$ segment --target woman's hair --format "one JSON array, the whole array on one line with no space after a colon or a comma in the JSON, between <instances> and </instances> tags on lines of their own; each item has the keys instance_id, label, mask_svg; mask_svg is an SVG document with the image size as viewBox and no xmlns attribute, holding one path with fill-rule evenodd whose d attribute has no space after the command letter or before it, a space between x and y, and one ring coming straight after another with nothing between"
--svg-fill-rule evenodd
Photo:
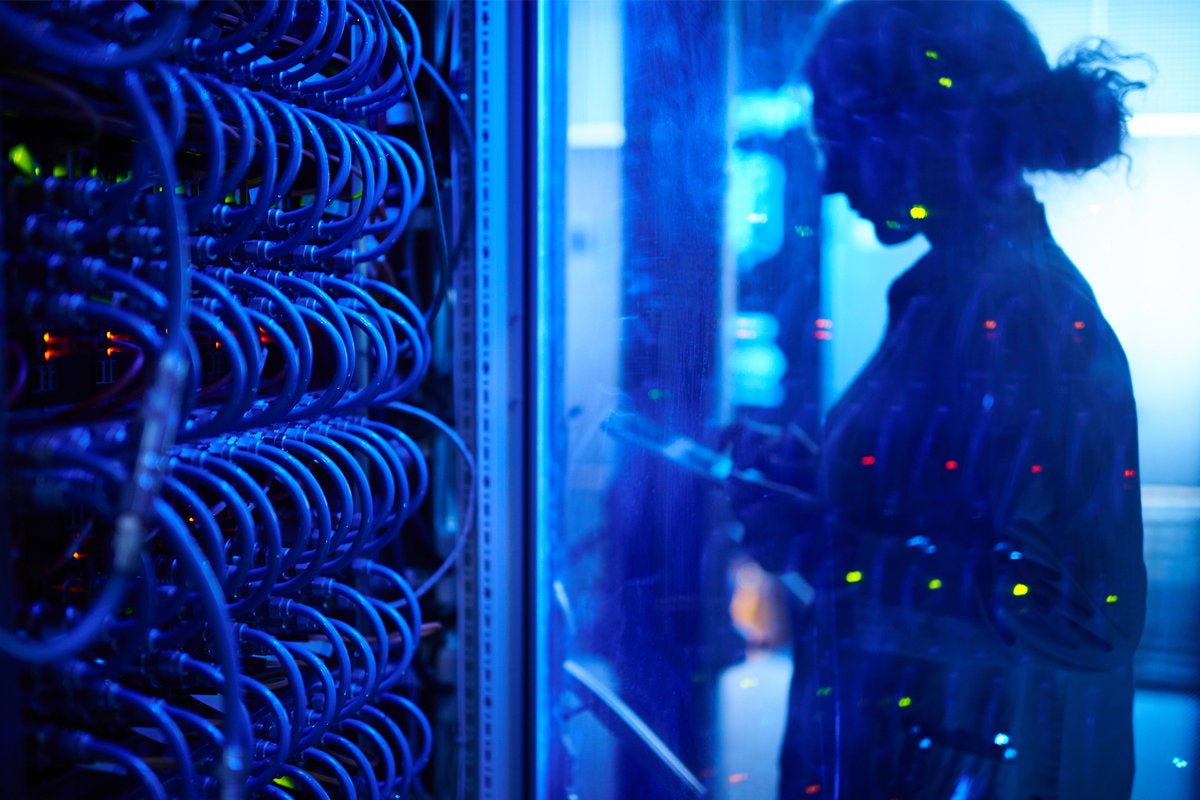
<instances>
[{"instance_id":1,"label":"woman's hair","mask_svg":"<svg viewBox=\"0 0 1200 800\"><path fill-rule=\"evenodd\" d=\"M851 0L837 5L819 30L804 67L813 95L818 130L823 117L852 125L873 115L886 118L872 127L912 153L940 153L941 167L951 166L961 179L998 187L1019 180L1024 170L1084 171L1121 154L1126 132L1125 94L1145 84L1127 79L1112 66L1123 59L1104 41L1073 49L1053 69L1025 20L1002 0L928 0L919 3L894 0Z\"/></svg>"}]
</instances>

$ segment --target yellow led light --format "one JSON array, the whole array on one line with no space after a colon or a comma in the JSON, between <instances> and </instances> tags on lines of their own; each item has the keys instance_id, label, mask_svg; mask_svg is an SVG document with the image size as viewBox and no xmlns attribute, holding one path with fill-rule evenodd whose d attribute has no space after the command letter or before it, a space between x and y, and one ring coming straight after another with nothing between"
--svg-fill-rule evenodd
<instances>
[{"instance_id":1,"label":"yellow led light","mask_svg":"<svg viewBox=\"0 0 1200 800\"><path fill-rule=\"evenodd\" d=\"M938 79L938 83L943 87L949 88L954 84L951 78L944 76Z\"/></svg>"},{"instance_id":2,"label":"yellow led light","mask_svg":"<svg viewBox=\"0 0 1200 800\"><path fill-rule=\"evenodd\" d=\"M911 697L906 696L899 698L898 703L899 707L903 708L911 706L912 702Z\"/></svg>"},{"instance_id":3,"label":"yellow led light","mask_svg":"<svg viewBox=\"0 0 1200 800\"><path fill-rule=\"evenodd\" d=\"M1118 602L1118 596L1114 594L1111 594L1106 597L1106 603L1112 604Z\"/></svg>"},{"instance_id":4,"label":"yellow led light","mask_svg":"<svg viewBox=\"0 0 1200 800\"><path fill-rule=\"evenodd\" d=\"M911 218L917 220L924 219L928 216L928 212L925 206L917 204L913 206L909 211Z\"/></svg>"},{"instance_id":5,"label":"yellow led light","mask_svg":"<svg viewBox=\"0 0 1200 800\"><path fill-rule=\"evenodd\" d=\"M1012 593L1015 596L1023 596L1029 593L1029 587L1024 584L1018 583L1013 586Z\"/></svg>"},{"instance_id":6,"label":"yellow led light","mask_svg":"<svg viewBox=\"0 0 1200 800\"><path fill-rule=\"evenodd\" d=\"M853 570L846 574L845 578L847 583L855 583L860 582L863 578L863 573L858 570Z\"/></svg>"},{"instance_id":7,"label":"yellow led light","mask_svg":"<svg viewBox=\"0 0 1200 800\"><path fill-rule=\"evenodd\" d=\"M935 590L939 589L943 586L943 582L937 578L930 580L927 587L931 590Z\"/></svg>"}]
</instances>

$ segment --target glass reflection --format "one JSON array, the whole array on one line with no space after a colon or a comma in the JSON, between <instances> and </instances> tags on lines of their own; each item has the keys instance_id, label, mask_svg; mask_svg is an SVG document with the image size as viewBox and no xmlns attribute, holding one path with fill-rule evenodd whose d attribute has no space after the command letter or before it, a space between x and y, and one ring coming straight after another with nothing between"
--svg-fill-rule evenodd
<instances>
[{"instance_id":1,"label":"glass reflection","mask_svg":"<svg viewBox=\"0 0 1200 800\"><path fill-rule=\"evenodd\" d=\"M1181 634L1196 618L1169 598L1199 598L1200 472L1191 469L1200 434L1184 423L1185 446L1162 447L1161 396L1144 392L1151 364L1162 363L1129 310L1130 297L1154 298L1118 259L1139 229L1111 224L1113 217L1173 213L1161 192L1132 203L1129 176L1200 171L1200 157L1172 140L1123 139L1125 93L1144 72L1106 48L1082 49L1053 69L1036 38L1006 4L989 2L724 3L614 2L570 3L565 181L565 294L561 334L566 495L551 551L554 604L550 797L1127 798L1135 784L1166 800L1192 797L1198 652ZM1098 19L1062 12L1049 30L1066 44ZM1183 374L1172 402L1192 415L1200 397ZM1125 148L1133 165L1090 172ZM1122 43L1119 2L1108 33Z\"/></svg>"}]
</instances>

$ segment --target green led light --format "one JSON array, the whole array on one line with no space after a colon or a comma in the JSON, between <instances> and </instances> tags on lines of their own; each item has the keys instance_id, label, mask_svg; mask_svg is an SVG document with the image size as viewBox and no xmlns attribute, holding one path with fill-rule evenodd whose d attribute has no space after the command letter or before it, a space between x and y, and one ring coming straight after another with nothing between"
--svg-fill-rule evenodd
<instances>
[{"instance_id":1,"label":"green led light","mask_svg":"<svg viewBox=\"0 0 1200 800\"><path fill-rule=\"evenodd\" d=\"M40 174L40 168L37 164L28 148L21 144L17 144L9 150L9 159L12 164L24 174L28 177L32 177L36 175Z\"/></svg>"}]
</instances>

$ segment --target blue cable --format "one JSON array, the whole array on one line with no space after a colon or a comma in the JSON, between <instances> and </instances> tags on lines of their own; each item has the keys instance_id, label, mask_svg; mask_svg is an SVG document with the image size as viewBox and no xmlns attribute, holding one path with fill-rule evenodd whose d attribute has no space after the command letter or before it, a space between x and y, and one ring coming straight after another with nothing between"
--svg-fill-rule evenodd
<instances>
[{"instance_id":1,"label":"blue cable","mask_svg":"<svg viewBox=\"0 0 1200 800\"><path fill-rule=\"evenodd\" d=\"M271 25L249 48L227 49L223 55L221 65L223 69L228 70L245 65L268 56L272 49L281 41L295 17L296 0L282 0Z\"/></svg>"},{"instance_id":2,"label":"blue cable","mask_svg":"<svg viewBox=\"0 0 1200 800\"><path fill-rule=\"evenodd\" d=\"M114 682L106 680L91 689L100 691L102 703L114 707L123 705L132 709L161 732L166 749L174 758L179 774L180 789L174 795L184 800L193 796L195 770L190 751L181 730L166 712L164 700L148 698Z\"/></svg>"},{"instance_id":3,"label":"blue cable","mask_svg":"<svg viewBox=\"0 0 1200 800\"><path fill-rule=\"evenodd\" d=\"M196 528L195 532L189 527L189 535L193 536L205 560L214 572L221 587L222 601L224 602L227 592L226 584L230 581L230 570L225 558L223 538L206 505L196 493L171 474L166 474L162 480L162 498L172 500L172 508L177 509L181 517L184 513L188 513L188 522Z\"/></svg>"},{"instance_id":4,"label":"blue cable","mask_svg":"<svg viewBox=\"0 0 1200 800\"><path fill-rule=\"evenodd\" d=\"M337 160L337 172L329 175L327 194L329 201L322 209L323 213L329 210L328 205L340 196L350 177L352 160L350 143L343 127L321 112L311 109L301 108L297 110L309 119L319 130L323 130L332 135L336 149L329 147L329 143L326 139L327 160Z\"/></svg>"},{"instance_id":5,"label":"blue cable","mask_svg":"<svg viewBox=\"0 0 1200 800\"><path fill-rule=\"evenodd\" d=\"M186 435L182 438L201 438L217 434L237 424L254 400L254 396L249 390L251 382L246 356L234 335L216 315L206 310L199 304L193 303L189 310L190 316L210 331L223 348L227 360L229 383L228 395L219 403L214 414L206 420L185 424Z\"/></svg>"},{"instance_id":6,"label":"blue cable","mask_svg":"<svg viewBox=\"0 0 1200 800\"><path fill-rule=\"evenodd\" d=\"M397 779L396 760L391 747L382 734L374 728L356 717L338 724L338 728L344 730L348 734L355 736L361 741L370 740L374 750L378 755L375 761L381 765L383 773L381 778L376 770L371 770L376 778L377 793L384 796L390 796Z\"/></svg>"},{"instance_id":7,"label":"blue cable","mask_svg":"<svg viewBox=\"0 0 1200 800\"><path fill-rule=\"evenodd\" d=\"M358 55L352 60L351 67L338 73L347 78L341 85L326 89L321 96L322 103L339 111L347 110L346 99L367 87L369 82L378 78L380 68L386 55L387 47L386 39L379 34L365 14L361 19L361 28L360 39L357 43Z\"/></svg>"},{"instance_id":8,"label":"blue cable","mask_svg":"<svg viewBox=\"0 0 1200 800\"><path fill-rule=\"evenodd\" d=\"M283 770L283 776L305 788L311 796L311 800L331 800L330 796L318 780L307 771L288 763ZM349 800L349 798L339 798L339 800Z\"/></svg>"},{"instance_id":9,"label":"blue cable","mask_svg":"<svg viewBox=\"0 0 1200 800\"><path fill-rule=\"evenodd\" d=\"M185 49L192 58L200 60L211 56L213 65L219 64L219 58L224 52L234 50L247 43L266 27L274 13L278 4L278 0L260 0L259 10L255 17L226 36L217 33L218 38L206 41L199 37L190 40L185 43Z\"/></svg>"},{"instance_id":10,"label":"blue cable","mask_svg":"<svg viewBox=\"0 0 1200 800\"><path fill-rule=\"evenodd\" d=\"M165 317L168 307L166 295L154 286L130 272L121 271L109 266L103 259L91 257L71 261L66 267L67 274L73 278L87 284L90 290L109 290L126 294L123 305L130 306L130 299L135 301L131 308L134 313L147 317L158 318ZM48 266L58 263L52 259Z\"/></svg>"},{"instance_id":11,"label":"blue cable","mask_svg":"<svg viewBox=\"0 0 1200 800\"><path fill-rule=\"evenodd\" d=\"M406 711L421 731L422 737L422 746L420 752L415 756L412 768L414 772L422 771L432 755L433 740L433 732L428 719L420 709L413 702L402 696L390 693L384 693L378 698L380 705L392 704Z\"/></svg>"},{"instance_id":12,"label":"blue cable","mask_svg":"<svg viewBox=\"0 0 1200 800\"><path fill-rule=\"evenodd\" d=\"M339 710L338 716L339 720L353 716L366 703L377 680L378 666L374 654L364 636L356 627L334 617L327 617L329 624L342 635L343 642L353 642L354 646L361 656L362 668L362 681L356 681L354 677L356 673L352 670L344 688L347 695ZM348 643L347 650L353 656Z\"/></svg>"},{"instance_id":13,"label":"blue cable","mask_svg":"<svg viewBox=\"0 0 1200 800\"><path fill-rule=\"evenodd\" d=\"M220 752L224 745L224 738L220 731L210 722L194 712L169 703L165 703L167 713L177 724L181 723L197 730L209 741L215 752ZM194 752L201 748L193 748ZM205 786L201 788L203 795Z\"/></svg>"},{"instance_id":14,"label":"blue cable","mask_svg":"<svg viewBox=\"0 0 1200 800\"><path fill-rule=\"evenodd\" d=\"M352 454L356 461L361 462L367 479L370 495L374 502L371 512L372 529L377 529L397 506L396 475L395 466L392 462L394 454L385 452L387 444L370 432L354 426L346 419L329 419L315 423L308 428L314 433L327 437ZM371 475L366 473L371 467L378 481L370 481Z\"/></svg>"},{"instance_id":15,"label":"blue cable","mask_svg":"<svg viewBox=\"0 0 1200 800\"><path fill-rule=\"evenodd\" d=\"M380 800L379 782L370 761L364 751L356 744L346 737L334 732L328 732L322 738L321 745L327 750L340 751L342 755L356 766L363 779L361 783L367 800ZM359 792L358 797L364 797L364 792Z\"/></svg>"},{"instance_id":16,"label":"blue cable","mask_svg":"<svg viewBox=\"0 0 1200 800\"><path fill-rule=\"evenodd\" d=\"M339 305L359 311L359 306L364 308L369 318L374 320L374 327L384 341L377 344L378 351L377 358L380 362L377 370L383 374L378 377L379 388L368 393L363 389L364 398L359 398L357 402L366 403L365 397L374 397L387 379L395 370L399 350L395 332L383 308L370 294L354 283L333 276L320 273L299 273L299 277L309 280L323 290L336 295Z\"/></svg>"},{"instance_id":17,"label":"blue cable","mask_svg":"<svg viewBox=\"0 0 1200 800\"><path fill-rule=\"evenodd\" d=\"M281 770L291 747L292 730L286 711L276 696L260 682L242 673L238 677L239 685L264 700L267 712L276 720L274 725L257 726L275 732L276 741L274 751L262 769L247 778L245 786L252 791L259 788ZM216 688L224 689L227 683L226 677L213 665L182 653L176 662L180 676L195 676ZM270 747L255 747L253 753L264 752Z\"/></svg>"},{"instance_id":18,"label":"blue cable","mask_svg":"<svg viewBox=\"0 0 1200 800\"><path fill-rule=\"evenodd\" d=\"M293 346L289 334L269 316L255 309L246 307L247 315L262 332L263 337L277 345L276 350L284 364L278 375L264 382L260 379L259 398L243 418L242 427L267 425L285 416L300 400L308 387L299 383L304 376L300 358L303 351ZM270 351L263 351L260 360L260 369L265 369ZM274 394L264 394L265 390L274 389L276 381L282 381L282 386L276 389Z\"/></svg>"},{"instance_id":19,"label":"blue cable","mask_svg":"<svg viewBox=\"0 0 1200 800\"><path fill-rule=\"evenodd\" d=\"M375 177L365 143L352 128L336 120L330 120L331 124L338 128L348 143L352 156L349 160L352 174L354 164L358 164L358 171L363 184L361 191L355 191L353 185L349 186L346 216L327 222L323 220L317 224L317 237L324 242L317 246L312 258L318 261L326 259L348 248L366 224L378 201ZM338 198L341 194L331 192L331 197Z\"/></svg>"},{"instance_id":20,"label":"blue cable","mask_svg":"<svg viewBox=\"0 0 1200 800\"><path fill-rule=\"evenodd\" d=\"M233 88L208 75L200 74L195 78L214 95L218 97L226 108L232 107L232 112L236 117L236 121L228 122L222 117L222 132L227 136L233 134L237 136L237 148L232 153L226 147L226 162L217 174L221 179L217 193L221 201L209 209L209 223L214 226L220 226L219 213L225 197L235 194L245 181L254 157L255 146L254 135L254 120L242 94ZM233 163L229 163L229 155L233 155Z\"/></svg>"},{"instance_id":21,"label":"blue cable","mask_svg":"<svg viewBox=\"0 0 1200 800\"><path fill-rule=\"evenodd\" d=\"M309 2L298 7L302 11L315 11L311 27L299 46L295 47L292 52L275 59L264 59L249 65L249 75L252 80L269 82L285 71L303 62L320 44L324 37L330 21L330 12L327 1L321 0L321 2Z\"/></svg>"},{"instance_id":22,"label":"blue cable","mask_svg":"<svg viewBox=\"0 0 1200 800\"><path fill-rule=\"evenodd\" d=\"M361 331L364 339L369 340L362 349L362 368L370 371L360 388L352 390L338 399L330 408L330 413L360 409L372 403L382 391L393 374L395 366L396 346L388 347L384 330L389 334L393 333L390 325L380 326L372 322L371 318L353 308L348 303L338 303L343 308L342 313L348 322ZM370 356L374 353L373 366Z\"/></svg>"},{"instance_id":23,"label":"blue cable","mask_svg":"<svg viewBox=\"0 0 1200 800\"><path fill-rule=\"evenodd\" d=\"M359 716L359 720L372 719L379 726L375 728L389 741L393 750L394 760L398 760L397 771L401 785L396 791L397 797L408 797L414 778L414 763L411 748L404 733L393 718L375 706L369 705L364 707Z\"/></svg>"},{"instance_id":24,"label":"blue cable","mask_svg":"<svg viewBox=\"0 0 1200 800\"><path fill-rule=\"evenodd\" d=\"M400 609L406 607L410 610L411 624L405 624L405 628L408 632L405 660L400 663L406 671L415 653L423 622L422 614L417 596L409 583L395 571L377 562L359 559L354 565L355 574L377 575L385 578L398 588L403 597L393 601L381 601L398 613Z\"/></svg>"},{"instance_id":25,"label":"blue cable","mask_svg":"<svg viewBox=\"0 0 1200 800\"><path fill-rule=\"evenodd\" d=\"M400 195L403 202L398 208L390 209L394 216L377 223L368 224L362 231L363 235L375 237L376 240L372 246L355 252L354 259L357 263L373 261L389 252L395 243L406 230L419 196L414 191L413 181L399 152L390 139L363 132L363 136L371 136L373 143L383 151L386 157L393 165L391 172L397 174L400 184Z\"/></svg>"},{"instance_id":26,"label":"blue cable","mask_svg":"<svg viewBox=\"0 0 1200 800\"><path fill-rule=\"evenodd\" d=\"M275 333L282 357L286 360L285 381L296 388L282 395L288 401L286 405L272 405L271 409L254 416L254 424L263 425L284 418L307 389L312 379L314 356L312 342L303 319L290 300L278 289L258 277L224 268L218 268L213 274L214 279L250 296L244 304L247 308L284 319L288 327L286 336L281 330ZM259 325L265 327L264 320L260 318Z\"/></svg>"},{"instance_id":27,"label":"blue cable","mask_svg":"<svg viewBox=\"0 0 1200 800\"><path fill-rule=\"evenodd\" d=\"M276 659L287 676L293 709L291 717L294 731L299 729L304 722L304 714L310 710L305 686L296 660L284 644L277 638L255 628L240 623L235 625L235 631L240 642L257 645L260 649L269 653ZM294 739L292 745L294 750L297 743Z\"/></svg>"},{"instance_id":28,"label":"blue cable","mask_svg":"<svg viewBox=\"0 0 1200 800\"><path fill-rule=\"evenodd\" d=\"M408 497L406 477L399 459L383 439L370 429L355 424L351 421L334 419L316 430L341 443L349 449L357 449L363 460L371 463L382 484L382 492L372 492L373 496L379 498L374 512L375 528L384 530L366 543L369 552L379 548L378 540L388 536L402 525ZM393 520L387 529L383 529L389 518Z\"/></svg>"},{"instance_id":29,"label":"blue cable","mask_svg":"<svg viewBox=\"0 0 1200 800\"><path fill-rule=\"evenodd\" d=\"M347 477L324 451L290 437L283 432L274 432L266 442L286 452L299 462L306 462L304 468L316 483L316 474L312 467L318 467L327 480L322 496L332 517L336 519L329 544L329 553L336 553L349 537L354 514L354 494ZM320 568L323 573L328 567L328 562L324 560Z\"/></svg>"},{"instance_id":30,"label":"blue cable","mask_svg":"<svg viewBox=\"0 0 1200 800\"><path fill-rule=\"evenodd\" d=\"M211 255L219 257L242 247L246 239L265 219L269 208L276 200L277 148L274 128L265 111L254 95L244 90L230 92L239 95L239 99L248 109L255 122L254 126L242 129L241 134L246 140L252 142L257 138L261 138L261 144L255 148L260 168L256 187L252 199L248 199L245 204L235 207L227 203L220 205L217 210L218 225L224 229L208 251Z\"/></svg>"},{"instance_id":31,"label":"blue cable","mask_svg":"<svg viewBox=\"0 0 1200 800\"><path fill-rule=\"evenodd\" d=\"M273 598L270 605L273 619L282 621L285 631L304 631L303 627L297 623L301 620L306 620L319 632L323 634L331 646L333 657L337 665L336 675L333 680L338 692L326 701L334 705L334 718L341 716L349 698L353 680L353 675L351 659L346 643L330 619L315 608L298 601L286 598Z\"/></svg>"},{"instance_id":32,"label":"blue cable","mask_svg":"<svg viewBox=\"0 0 1200 800\"><path fill-rule=\"evenodd\" d=\"M400 3L393 3L392 7L404 18L411 37L412 44L411 49L399 46L400 38L398 31L392 27L395 36L384 36L387 50L394 51L397 62L386 78L368 93L351 98L346 101L347 110L356 109L368 116L384 112L404 96L406 89L403 78L404 69L399 62L406 59L412 60L407 67L415 77L424 61L421 57L421 42L419 32L410 14ZM388 12L385 6L374 3L377 14L386 16ZM390 24L390 18L382 20L385 24Z\"/></svg>"},{"instance_id":33,"label":"blue cable","mask_svg":"<svg viewBox=\"0 0 1200 800\"><path fill-rule=\"evenodd\" d=\"M165 322L166 330L152 382L142 403L137 448L125 510L119 517L114 546L118 549L121 561L133 561L141 546L142 528L150 512L161 475L163 458L173 444L190 399L190 386L197 378L188 374L189 341L186 336L187 308L190 298L190 279L186 252L187 232L181 200L174 190L179 184L174 163L174 155L165 139L165 133L147 97L140 78L134 71L128 71L124 83L126 95L151 143L150 151L164 190L158 197L166 219L162 226L169 314Z\"/></svg>"},{"instance_id":34,"label":"blue cable","mask_svg":"<svg viewBox=\"0 0 1200 800\"><path fill-rule=\"evenodd\" d=\"M225 593L230 599L230 616L239 618L265 602L279 573L279 559L281 548L278 539L277 520L265 526L266 530L275 532L275 542L267 542L267 567L265 571L255 567L259 542L250 509L233 485L218 475L211 474L183 461L175 460L172 473L206 485L221 497L223 510L234 518L237 534L236 539L241 545L237 565L225 582ZM193 514L198 520L209 517L213 513L203 504ZM216 467L219 462L215 459L208 462L209 468ZM249 586L248 590L239 597L237 589ZM261 490L254 488L261 496ZM215 530L215 517L212 524Z\"/></svg>"},{"instance_id":35,"label":"blue cable","mask_svg":"<svg viewBox=\"0 0 1200 800\"><path fill-rule=\"evenodd\" d=\"M180 2L160 5L164 19L158 29L143 36L140 42L124 47L114 46L114 42L97 40L90 37L86 43L75 41L58 33L52 19L33 19L15 9L39 8L37 4L0 4L0 38L6 39L24 49L30 49L57 64L68 64L82 71L95 70L104 72L131 71L165 55L169 50L178 44L189 23L189 14L195 2Z\"/></svg>"},{"instance_id":36,"label":"blue cable","mask_svg":"<svg viewBox=\"0 0 1200 800\"><path fill-rule=\"evenodd\" d=\"M164 100L169 109L169 115L165 131L170 142L172 151L178 150L182 142L186 129L186 112L185 103L181 102L182 96L178 82L163 63L155 63L152 67L153 73L163 85Z\"/></svg>"},{"instance_id":37,"label":"blue cable","mask_svg":"<svg viewBox=\"0 0 1200 800\"><path fill-rule=\"evenodd\" d=\"M275 588L279 594L290 594L301 588L317 575L331 546L333 538L332 513L322 490L315 478L295 457L283 450L259 442L246 450L235 450L230 453L230 458L245 465L256 466L269 472L283 485L296 504L298 520L302 520L302 526L296 542L284 555L283 566L286 571L300 564L303 558L308 557L307 565L301 567L299 572L280 582ZM315 549L310 550L304 545L311 534L310 510L315 515L317 539Z\"/></svg>"},{"instance_id":38,"label":"blue cable","mask_svg":"<svg viewBox=\"0 0 1200 800\"><path fill-rule=\"evenodd\" d=\"M264 489L245 471L231 461L200 451L185 449L179 456L174 468L199 480L199 475L207 475L208 471L236 486L233 491L241 493L239 505L244 507L233 511L240 519L243 512L248 515L255 514L259 521L257 526L251 521L250 533L259 532L253 566L249 570L250 579L267 587L268 591L274 590L284 566L284 557L280 521ZM243 600L251 609L255 605ZM208 470L200 469L198 465L202 465Z\"/></svg>"},{"instance_id":39,"label":"blue cable","mask_svg":"<svg viewBox=\"0 0 1200 800\"><path fill-rule=\"evenodd\" d=\"M386 617L392 622L401 639L401 657L386 675L381 667L376 689L377 692L387 691L404 678L415 654L415 640L412 632L401 614L385 602L376 598L367 596L367 600L374 608L381 618Z\"/></svg>"},{"instance_id":40,"label":"blue cable","mask_svg":"<svg viewBox=\"0 0 1200 800\"><path fill-rule=\"evenodd\" d=\"M143 760L130 750L110 742L104 741L84 731L55 729L50 726L37 726L34 730L36 739L53 743L55 748L62 751L78 762L111 761L125 768L127 774L134 776L140 783L146 800L169 800L166 791L158 777Z\"/></svg>"},{"instance_id":41,"label":"blue cable","mask_svg":"<svg viewBox=\"0 0 1200 800\"><path fill-rule=\"evenodd\" d=\"M342 800L357 800L357 790L349 774L339 761L317 747L308 747L303 752L304 762L318 761L332 772L331 778L335 779L340 790L337 795Z\"/></svg>"},{"instance_id":42,"label":"blue cable","mask_svg":"<svg viewBox=\"0 0 1200 800\"><path fill-rule=\"evenodd\" d=\"M378 681L390 656L387 630L379 613L362 593L333 579L324 578L314 581L310 588L311 593L329 600L340 598L352 606L352 610L358 613L370 628L378 646L372 651L375 664L375 678L364 683L363 695L370 696L376 692ZM370 643L365 634L359 633L363 638L363 642L370 649ZM360 622L355 625L356 629L364 623Z\"/></svg>"},{"instance_id":43,"label":"blue cable","mask_svg":"<svg viewBox=\"0 0 1200 800\"><path fill-rule=\"evenodd\" d=\"M323 5L331 5L331 19L325 33L325 37L318 51L303 64L280 77L281 85L292 91L304 80L325 69L343 39L347 17L347 9L346 0L333 0L332 5L326 0L322 0Z\"/></svg>"},{"instance_id":44,"label":"blue cable","mask_svg":"<svg viewBox=\"0 0 1200 800\"><path fill-rule=\"evenodd\" d=\"M191 225L195 226L209 217L212 209L222 197L219 193L221 183L218 177L223 171L226 157L224 133L219 112L210 92L185 68L177 68L176 77L182 86L188 89L198 105L198 117L203 127L205 144L203 152L207 163L201 190L194 196L184 201L186 215Z\"/></svg>"},{"instance_id":45,"label":"blue cable","mask_svg":"<svg viewBox=\"0 0 1200 800\"><path fill-rule=\"evenodd\" d=\"M324 141L309 114L287 111L289 118L306 133L313 153L307 161L317 179L310 203L291 210L273 210L268 212L267 226L285 230L290 226L294 228L291 234L281 242L270 242L262 255L268 260L273 260L305 243L315 235L317 225L324 213L329 201L330 176L329 161ZM298 134L294 139L298 153L304 155L302 138Z\"/></svg>"},{"instance_id":46,"label":"blue cable","mask_svg":"<svg viewBox=\"0 0 1200 800\"><path fill-rule=\"evenodd\" d=\"M386 407L391 410L422 419L435 427L452 442L459 451L467 465L468 471L468 492L462 524L452 549L441 564L416 592L418 597L423 596L454 566L474 525L476 490L476 470L474 457L460 436L445 423L425 410L401 403L390 403Z\"/></svg>"},{"instance_id":47,"label":"blue cable","mask_svg":"<svg viewBox=\"0 0 1200 800\"><path fill-rule=\"evenodd\" d=\"M313 651L302 644L284 640L282 645L299 661L303 661L315 673L324 691L323 695L317 696L315 691L308 694L313 698L307 706L310 711L309 717L306 721L309 729L300 733L293 749L297 751L309 746L319 739L336 721L337 701L337 686L331 672L321 659ZM319 696L322 705L319 710L315 708Z\"/></svg>"},{"instance_id":48,"label":"blue cable","mask_svg":"<svg viewBox=\"0 0 1200 800\"><path fill-rule=\"evenodd\" d=\"M364 71L364 62L372 56L371 50L360 45L356 47L350 42L348 49L349 63L331 76L306 77L294 85L301 96L311 101L321 102L325 93L333 92L353 80ZM358 34L350 36L351 42L359 35L364 39L370 38L372 44L376 38L361 7L353 0L346 0L346 17L348 21L357 22L356 27L361 28ZM347 38L343 30L343 41Z\"/></svg>"},{"instance_id":49,"label":"blue cable","mask_svg":"<svg viewBox=\"0 0 1200 800\"><path fill-rule=\"evenodd\" d=\"M225 745L221 761L221 800L237 800L241 793L247 758L251 756L252 734L249 716L241 696L241 668L231 623L219 582L180 518L164 500L157 498L153 501L153 510L163 532L196 590L211 633L211 639L224 679L222 690L226 718Z\"/></svg>"},{"instance_id":50,"label":"blue cable","mask_svg":"<svg viewBox=\"0 0 1200 800\"><path fill-rule=\"evenodd\" d=\"M432 150L422 110L415 88L414 75L405 58L401 58L399 62L402 68L417 131L422 147L422 153L430 196L430 200L435 216L435 237L441 257L438 288L433 304L425 316L426 323L436 315L443 302L450 283L450 256L446 234L446 229L441 200L436 191L437 183ZM384 0L372 0L389 32L403 52L407 52L407 46L387 14Z\"/></svg>"},{"instance_id":51,"label":"blue cable","mask_svg":"<svg viewBox=\"0 0 1200 800\"><path fill-rule=\"evenodd\" d=\"M263 365L260 356L259 342L247 310L238 302L227 288L202 270L193 270L191 278L195 287L212 298L215 305L220 307L227 325L234 333L237 338L238 347L247 366L247 395L254 396L258 392ZM193 302L207 308L205 298L201 298Z\"/></svg>"},{"instance_id":52,"label":"blue cable","mask_svg":"<svg viewBox=\"0 0 1200 800\"><path fill-rule=\"evenodd\" d=\"M345 431L370 447L381 478L384 482L384 498L377 513L379 533L364 546L364 554L373 553L397 536L408 517L409 501L409 489L404 466L399 456L383 437L367 426L358 424L352 418L329 420L330 431Z\"/></svg>"},{"instance_id":53,"label":"blue cable","mask_svg":"<svg viewBox=\"0 0 1200 800\"><path fill-rule=\"evenodd\" d=\"M429 476L428 467L421 448L409 435L399 428L374 420L365 420L362 424L396 443L402 459L408 454L408 468L406 474L411 470L415 474L410 476L409 485L409 504L408 515L411 516L424 500L429 486Z\"/></svg>"},{"instance_id":54,"label":"blue cable","mask_svg":"<svg viewBox=\"0 0 1200 800\"><path fill-rule=\"evenodd\" d=\"M298 442L317 447L328 456L338 470L347 480L353 500L352 523L362 531L374 530L376 504L365 466L349 447L330 437L323 421L315 421L303 426L292 426L284 431L292 443ZM338 566L329 561L325 569L331 573L338 571Z\"/></svg>"}]
</instances>

